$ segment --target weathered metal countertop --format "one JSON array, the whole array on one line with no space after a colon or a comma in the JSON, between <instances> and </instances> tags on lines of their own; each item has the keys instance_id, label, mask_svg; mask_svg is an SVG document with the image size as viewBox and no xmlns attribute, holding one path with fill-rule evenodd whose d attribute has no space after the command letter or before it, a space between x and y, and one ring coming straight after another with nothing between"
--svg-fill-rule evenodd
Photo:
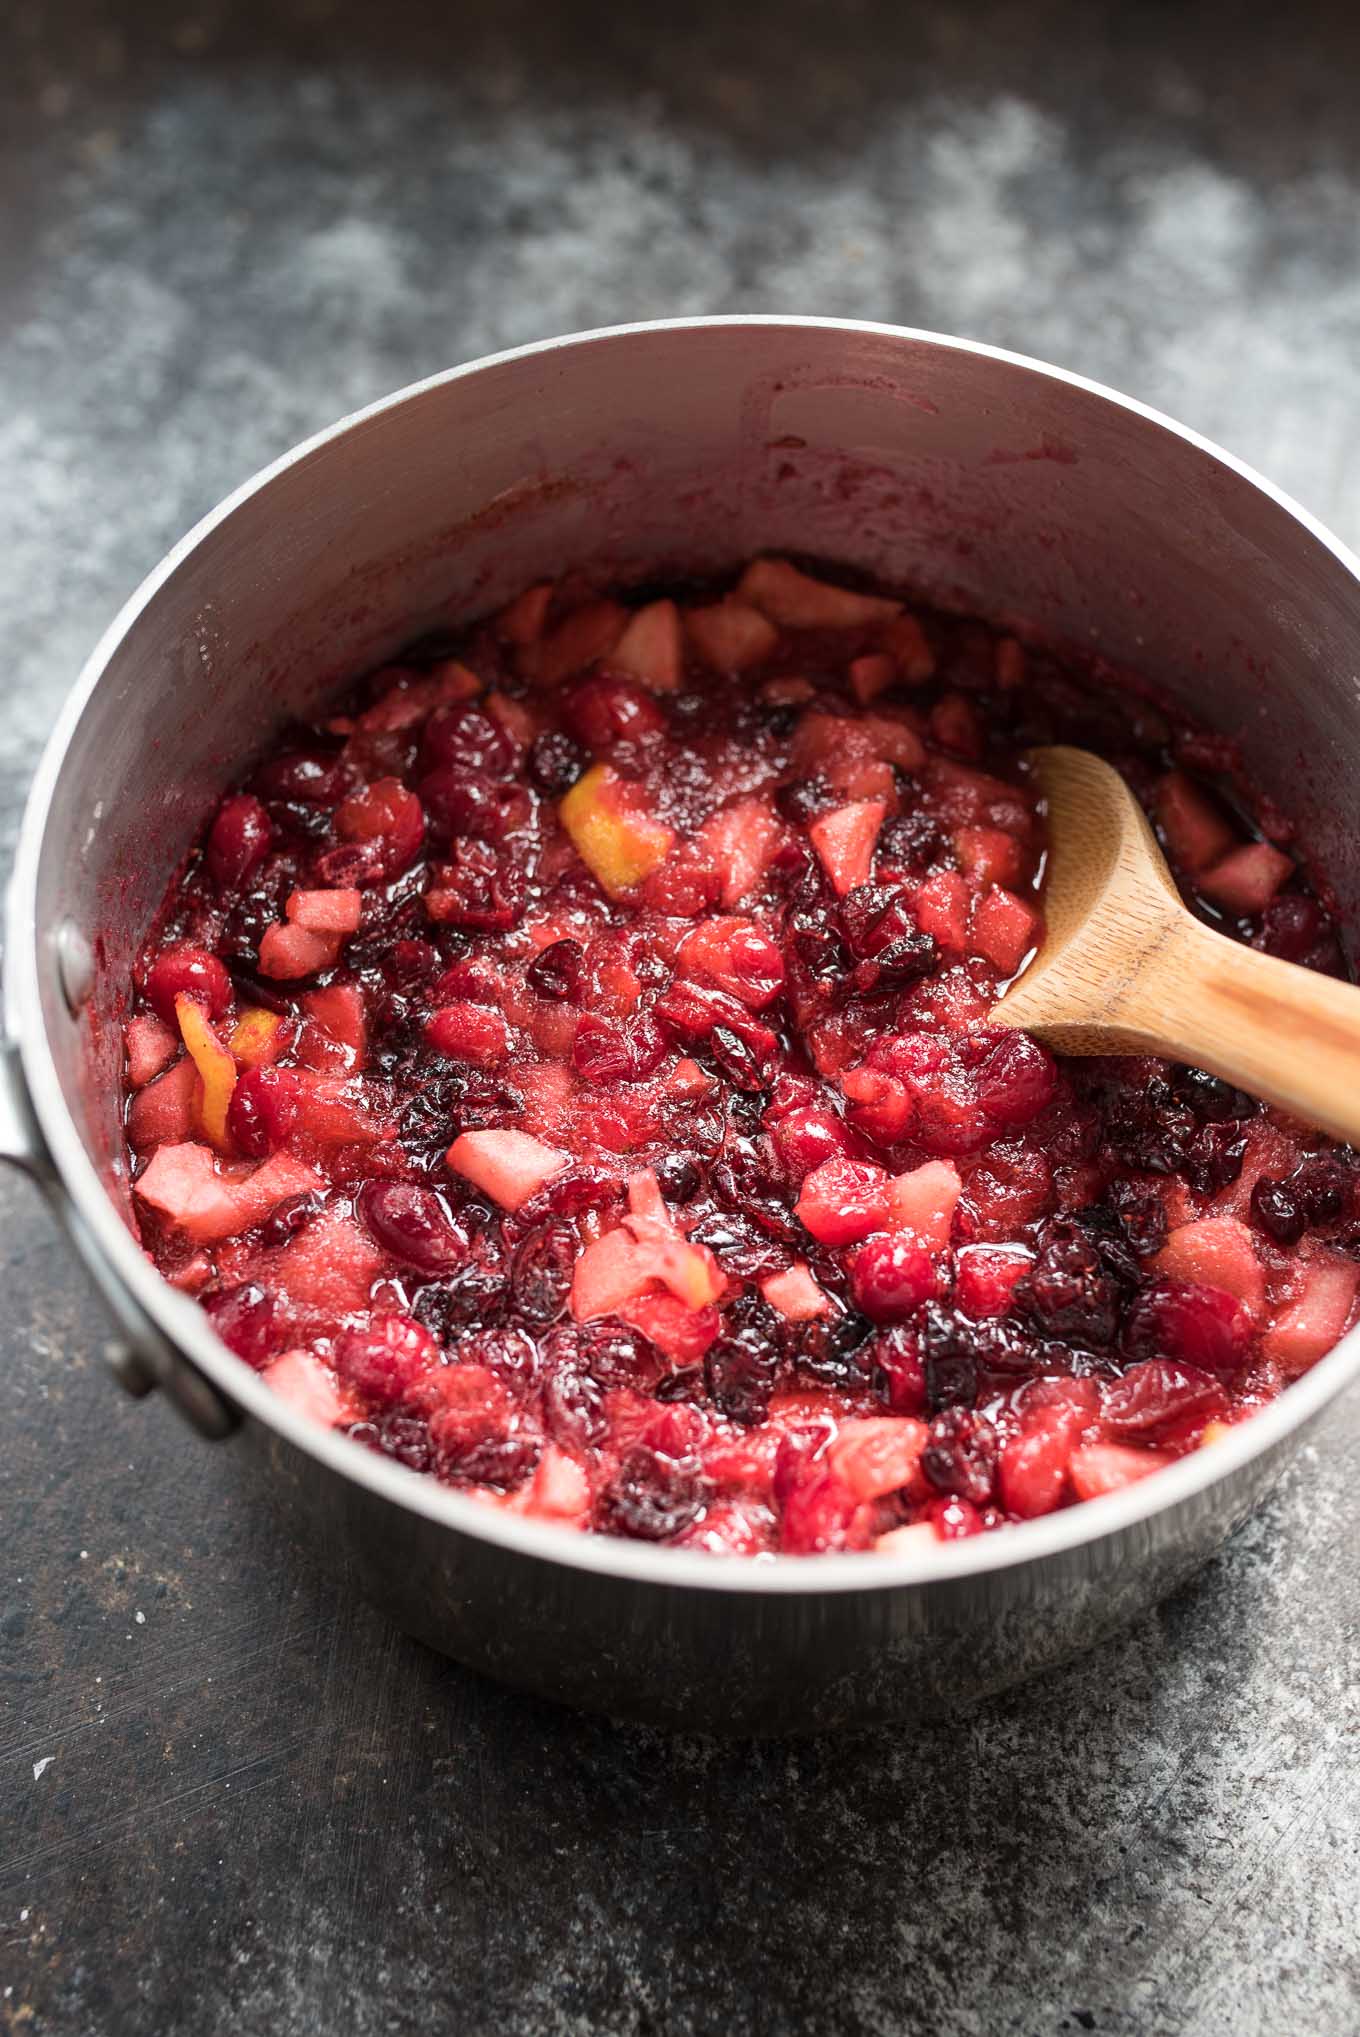
<instances>
[{"instance_id":1,"label":"weathered metal countertop","mask_svg":"<svg viewBox=\"0 0 1360 2037\"><path fill-rule=\"evenodd\" d=\"M444 2030L537 2037L843 2032L889 2037L1353 2035L1360 2022L1359 1402L1352 1398L1270 1507L1197 1582L1121 1642L1039 1686L936 1729L754 1750L617 1730L502 1693L407 1643L281 1540L231 1454L193 1441L161 1405L129 1405L100 1373L103 1324L31 1193L0 1179L6 1282L0 1344L0 2029L30 2037L298 2037ZM493 346L627 317L705 310L808 310L936 325L1028 349L1125 387L1222 439L1360 540L1360 18L1351 5L1126 7L1113 0L1014 0L1012 5L785 0L648 9L511 0L476 15L399 0L147 0L141 7L30 2L0 21L0 825L6 854L37 748L84 653L126 592L188 523L255 466L363 399Z\"/></svg>"}]
</instances>

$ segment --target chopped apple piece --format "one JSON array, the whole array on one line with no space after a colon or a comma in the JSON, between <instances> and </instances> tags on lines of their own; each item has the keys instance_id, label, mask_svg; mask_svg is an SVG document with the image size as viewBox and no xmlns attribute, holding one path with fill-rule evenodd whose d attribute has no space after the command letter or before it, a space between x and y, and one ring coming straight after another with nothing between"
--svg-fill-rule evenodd
<instances>
[{"instance_id":1,"label":"chopped apple piece","mask_svg":"<svg viewBox=\"0 0 1360 2037\"><path fill-rule=\"evenodd\" d=\"M737 597L748 602L783 628L857 628L881 622L886 624L901 615L901 603L884 598L855 593L804 574L785 560L769 558L754 561L744 572L736 590Z\"/></svg>"},{"instance_id":2,"label":"chopped apple piece","mask_svg":"<svg viewBox=\"0 0 1360 2037\"><path fill-rule=\"evenodd\" d=\"M180 1041L177 1033L159 1019L149 1015L144 1015L127 1022L124 1032L129 1087L140 1089L163 1071L175 1057L179 1050Z\"/></svg>"},{"instance_id":3,"label":"chopped apple piece","mask_svg":"<svg viewBox=\"0 0 1360 2037\"><path fill-rule=\"evenodd\" d=\"M1043 921L1039 911L1002 886L994 885L980 896L974 908L969 939L970 949L992 963L1003 977L1009 977L1019 969L1026 956L1041 938Z\"/></svg>"},{"instance_id":4,"label":"chopped apple piece","mask_svg":"<svg viewBox=\"0 0 1360 2037\"><path fill-rule=\"evenodd\" d=\"M511 1128L464 1132L450 1146L447 1157L451 1168L473 1182L504 1208L516 1210L567 1165L571 1156L526 1133Z\"/></svg>"},{"instance_id":5,"label":"chopped apple piece","mask_svg":"<svg viewBox=\"0 0 1360 2037\"><path fill-rule=\"evenodd\" d=\"M879 637L884 649L894 659L903 680L910 685L920 685L932 677L936 668L935 656L921 626L915 617L904 611L887 625Z\"/></svg>"},{"instance_id":6,"label":"chopped apple piece","mask_svg":"<svg viewBox=\"0 0 1360 2037\"><path fill-rule=\"evenodd\" d=\"M813 846L837 895L843 897L858 886L868 881L872 868L875 844L887 810L886 800L868 799L832 810L812 823L809 833Z\"/></svg>"},{"instance_id":7,"label":"chopped apple piece","mask_svg":"<svg viewBox=\"0 0 1360 2037\"><path fill-rule=\"evenodd\" d=\"M352 1414L329 1368L311 1353L303 1349L294 1349L283 1353L262 1370L261 1376L273 1391L303 1414L327 1427L335 1427L353 1418Z\"/></svg>"},{"instance_id":8,"label":"chopped apple piece","mask_svg":"<svg viewBox=\"0 0 1360 2037\"><path fill-rule=\"evenodd\" d=\"M721 891L720 902L726 910L736 907L762 889L766 871L787 836L769 800L759 795L736 799L704 822L695 839L697 849L720 873Z\"/></svg>"},{"instance_id":9,"label":"chopped apple piece","mask_svg":"<svg viewBox=\"0 0 1360 2037\"><path fill-rule=\"evenodd\" d=\"M1117 1491L1176 1461L1166 1453L1106 1443L1087 1444L1073 1451L1068 1472L1073 1488L1082 1501Z\"/></svg>"},{"instance_id":10,"label":"chopped apple piece","mask_svg":"<svg viewBox=\"0 0 1360 2037\"><path fill-rule=\"evenodd\" d=\"M853 660L847 669L852 691L856 700L862 705L866 705L894 685L898 676L897 661L888 653L875 653Z\"/></svg>"},{"instance_id":11,"label":"chopped apple piece","mask_svg":"<svg viewBox=\"0 0 1360 2037\"><path fill-rule=\"evenodd\" d=\"M1174 1229L1154 1263L1158 1273L1183 1281L1202 1284L1232 1295L1257 1320L1265 1307L1265 1280L1249 1225L1230 1215L1201 1219Z\"/></svg>"},{"instance_id":12,"label":"chopped apple piece","mask_svg":"<svg viewBox=\"0 0 1360 2037\"><path fill-rule=\"evenodd\" d=\"M912 909L919 928L932 937L943 952L950 955L960 955L967 949L967 920L969 897L966 881L960 873L952 871L937 871L927 878L917 892Z\"/></svg>"},{"instance_id":13,"label":"chopped apple piece","mask_svg":"<svg viewBox=\"0 0 1360 2037\"><path fill-rule=\"evenodd\" d=\"M628 621L628 611L612 599L587 602L570 613L549 634L519 650L519 661L524 674L540 686L555 687L600 660L608 658L622 636Z\"/></svg>"},{"instance_id":14,"label":"chopped apple piece","mask_svg":"<svg viewBox=\"0 0 1360 2037\"><path fill-rule=\"evenodd\" d=\"M909 1232L924 1251L945 1251L950 1243L954 1213L962 1192L962 1182L957 1168L947 1160L933 1160L891 1180L888 1189L891 1229Z\"/></svg>"},{"instance_id":15,"label":"chopped apple piece","mask_svg":"<svg viewBox=\"0 0 1360 2037\"><path fill-rule=\"evenodd\" d=\"M576 850L606 891L614 898L628 893L664 860L676 840L673 830L641 810L636 790L606 763L597 763L580 778L559 804L559 817Z\"/></svg>"},{"instance_id":16,"label":"chopped apple piece","mask_svg":"<svg viewBox=\"0 0 1360 2037\"><path fill-rule=\"evenodd\" d=\"M1227 820L1181 770L1176 769L1165 774L1156 785L1153 802L1155 816L1163 834L1171 860L1181 871L1194 877L1231 852L1237 838Z\"/></svg>"},{"instance_id":17,"label":"chopped apple piece","mask_svg":"<svg viewBox=\"0 0 1360 2037\"><path fill-rule=\"evenodd\" d=\"M1306 1266L1301 1294L1275 1318L1261 1340L1262 1355L1277 1362L1288 1379L1297 1378L1330 1350L1345 1331L1355 1306L1360 1270L1352 1260L1321 1251Z\"/></svg>"},{"instance_id":18,"label":"chopped apple piece","mask_svg":"<svg viewBox=\"0 0 1360 2037\"><path fill-rule=\"evenodd\" d=\"M294 890L286 902L286 914L288 921L311 932L330 935L348 935L358 931L362 910L362 892L357 888L344 887L331 889Z\"/></svg>"},{"instance_id":19,"label":"chopped apple piece","mask_svg":"<svg viewBox=\"0 0 1360 2037\"><path fill-rule=\"evenodd\" d=\"M135 1151L144 1152L158 1145L190 1140L196 1127L196 1106L200 1079L194 1061L186 1056L142 1088L133 1098L128 1112L127 1129L129 1142Z\"/></svg>"},{"instance_id":20,"label":"chopped apple piece","mask_svg":"<svg viewBox=\"0 0 1360 2037\"><path fill-rule=\"evenodd\" d=\"M727 673L742 672L771 656L778 642L778 631L757 609L730 597L712 606L688 611L685 617L685 628L700 657L715 671Z\"/></svg>"},{"instance_id":21,"label":"chopped apple piece","mask_svg":"<svg viewBox=\"0 0 1360 2037\"><path fill-rule=\"evenodd\" d=\"M911 1485L917 1474L920 1458L931 1437L926 1423L909 1417L887 1415L852 1418L842 1422L828 1453L831 1471L860 1502L877 1500Z\"/></svg>"},{"instance_id":22,"label":"chopped apple piece","mask_svg":"<svg viewBox=\"0 0 1360 2037\"><path fill-rule=\"evenodd\" d=\"M788 1320L795 1322L807 1321L832 1312L833 1304L804 1262L797 1262L792 1266L759 1282L765 1300Z\"/></svg>"},{"instance_id":23,"label":"chopped apple piece","mask_svg":"<svg viewBox=\"0 0 1360 2037\"><path fill-rule=\"evenodd\" d=\"M634 613L608 659L610 670L628 675L655 692L673 692L679 687L683 670L683 641L679 612L674 601L663 599L646 605Z\"/></svg>"},{"instance_id":24,"label":"chopped apple piece","mask_svg":"<svg viewBox=\"0 0 1360 2037\"><path fill-rule=\"evenodd\" d=\"M1256 842L1234 849L1197 878L1197 889L1207 898L1231 912L1243 916L1261 913L1294 871L1294 864L1287 855L1265 842Z\"/></svg>"},{"instance_id":25,"label":"chopped apple piece","mask_svg":"<svg viewBox=\"0 0 1360 2037\"><path fill-rule=\"evenodd\" d=\"M278 1203L292 1196L314 1192L323 1186L319 1176L287 1153L278 1153L250 1172L222 1172L209 1147L192 1142L161 1146L134 1187L137 1195L159 1210L201 1244L222 1240L261 1221Z\"/></svg>"},{"instance_id":26,"label":"chopped apple piece","mask_svg":"<svg viewBox=\"0 0 1360 2037\"><path fill-rule=\"evenodd\" d=\"M314 974L332 965L338 956L341 937L333 934L321 934L288 921L271 925L265 931L260 944L260 972L273 980L294 980Z\"/></svg>"},{"instance_id":27,"label":"chopped apple piece","mask_svg":"<svg viewBox=\"0 0 1360 2037\"><path fill-rule=\"evenodd\" d=\"M543 634L554 591L554 582L541 582L527 588L498 613L495 619L496 634L504 641L521 648L536 643Z\"/></svg>"},{"instance_id":28,"label":"chopped apple piece","mask_svg":"<svg viewBox=\"0 0 1360 2037\"><path fill-rule=\"evenodd\" d=\"M549 1520L561 1525L578 1525L588 1518L591 1506L591 1488L587 1473L578 1460L551 1441L544 1448L528 1489L523 1511L530 1517Z\"/></svg>"}]
</instances>

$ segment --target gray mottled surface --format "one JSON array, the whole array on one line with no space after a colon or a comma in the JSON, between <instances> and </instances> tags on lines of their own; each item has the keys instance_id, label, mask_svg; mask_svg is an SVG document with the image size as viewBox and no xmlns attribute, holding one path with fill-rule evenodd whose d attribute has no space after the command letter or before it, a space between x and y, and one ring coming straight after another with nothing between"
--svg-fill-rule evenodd
<instances>
[{"instance_id":1,"label":"gray mottled surface","mask_svg":"<svg viewBox=\"0 0 1360 2037\"><path fill-rule=\"evenodd\" d=\"M405 1643L278 1536L233 1463L185 1437L163 1407L126 1405L98 1370L102 1326L27 1192L0 1180L7 1272L0 1343L0 2029L30 2037L301 2037L310 2032L700 2033L812 2032L1350 2037L1360 2023L1360 1711L1357 1706L1360 1408L1352 1401L1272 1506L1190 1590L1102 1655L949 1727L783 1749L660 1741L508 1697ZM1360 538L1360 136L1355 8L1084 4L708 4L658 10L509 0L479 11L331 0L155 0L134 10L20 0L0 13L0 598L5 656L0 812L6 847L37 747L80 658L120 599L186 525L252 467L349 406L459 357L556 330L665 311L780 308L899 318L1019 345L1133 389L1258 461L1353 540Z\"/></svg>"}]
</instances>

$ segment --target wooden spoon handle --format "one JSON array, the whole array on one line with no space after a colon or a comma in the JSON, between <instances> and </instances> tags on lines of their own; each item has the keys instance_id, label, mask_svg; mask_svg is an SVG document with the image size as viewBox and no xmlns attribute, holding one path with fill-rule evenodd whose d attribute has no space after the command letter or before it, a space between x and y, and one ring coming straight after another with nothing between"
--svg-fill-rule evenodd
<instances>
[{"instance_id":1,"label":"wooden spoon handle","mask_svg":"<svg viewBox=\"0 0 1360 2037\"><path fill-rule=\"evenodd\" d=\"M1177 916L1174 933L1146 960L1129 1005L1138 1006L1137 1023L1166 1055L1203 1067L1345 1141L1360 1146L1360 988L1262 954L1220 934L1187 915Z\"/></svg>"}]
</instances>

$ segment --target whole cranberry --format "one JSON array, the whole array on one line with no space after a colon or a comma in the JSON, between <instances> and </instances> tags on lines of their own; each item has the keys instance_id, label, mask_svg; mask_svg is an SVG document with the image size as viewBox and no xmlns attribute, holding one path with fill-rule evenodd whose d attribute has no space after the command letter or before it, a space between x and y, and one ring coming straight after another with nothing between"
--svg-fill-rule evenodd
<instances>
[{"instance_id":1,"label":"whole cranberry","mask_svg":"<svg viewBox=\"0 0 1360 2037\"><path fill-rule=\"evenodd\" d=\"M240 1152L251 1159L264 1159L285 1145L297 1125L302 1088L295 1070L268 1067L246 1070L238 1077L228 1109L227 1124L230 1136Z\"/></svg>"},{"instance_id":2,"label":"whole cranberry","mask_svg":"<svg viewBox=\"0 0 1360 2037\"><path fill-rule=\"evenodd\" d=\"M243 793L227 799L219 810L209 837L206 854L209 871L218 887L224 891L241 887L267 854L273 838L273 828L266 810L257 798Z\"/></svg>"},{"instance_id":3,"label":"whole cranberry","mask_svg":"<svg viewBox=\"0 0 1360 2037\"><path fill-rule=\"evenodd\" d=\"M927 1393L925 1373L917 1339L908 1332L890 1332L877 1338L870 1348L870 1376L876 1398L893 1414L918 1417L927 1410Z\"/></svg>"},{"instance_id":4,"label":"whole cranberry","mask_svg":"<svg viewBox=\"0 0 1360 2037\"><path fill-rule=\"evenodd\" d=\"M929 1255L903 1234L886 1233L869 1239L855 1255L851 1267L851 1282L856 1304L873 1322L888 1324L905 1322L921 1304L935 1297L938 1290L938 1271Z\"/></svg>"},{"instance_id":5,"label":"whole cranberry","mask_svg":"<svg viewBox=\"0 0 1360 2037\"><path fill-rule=\"evenodd\" d=\"M623 740L633 741L665 728L665 714L652 695L630 681L613 677L597 676L580 681L564 699L562 721L569 734L594 753L607 751Z\"/></svg>"},{"instance_id":6,"label":"whole cranberry","mask_svg":"<svg viewBox=\"0 0 1360 2037\"><path fill-rule=\"evenodd\" d=\"M229 974L221 961L201 948L185 945L163 951L152 965L146 980L146 995L157 1015L169 1026L177 1029L175 997L183 995L204 1007L210 1017L217 1017L227 1010L232 1000L232 986Z\"/></svg>"}]
</instances>

